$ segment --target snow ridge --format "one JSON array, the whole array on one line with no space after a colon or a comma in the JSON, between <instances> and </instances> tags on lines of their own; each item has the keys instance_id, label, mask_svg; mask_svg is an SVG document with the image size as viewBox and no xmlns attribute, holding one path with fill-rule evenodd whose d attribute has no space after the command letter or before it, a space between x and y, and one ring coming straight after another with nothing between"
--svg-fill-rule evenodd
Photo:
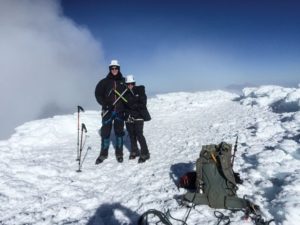
<instances>
[{"instance_id":1,"label":"snow ridge","mask_svg":"<svg viewBox=\"0 0 300 225\"><path fill-rule=\"evenodd\" d=\"M93 163L99 154L100 140L98 133L100 126L100 113L93 111L87 111L82 114L82 121L87 125L88 133L83 154L87 154L82 169L82 173L76 173L78 166L76 160L77 114L61 116L26 123L16 129L16 133L9 139L0 143L0 224L89 224L135 224L142 213L151 208L163 211L170 210L173 217L181 219L186 215L187 209L179 206L173 196L185 193L185 190L178 190L176 184L178 177L193 169L202 145L226 141L234 144L236 135L239 134L239 143L234 169L240 172L244 182L239 188L237 196L247 195L254 202L260 205L267 219L275 218L277 224L296 225L300 219L299 210L300 200L300 111L300 88L286 88L275 86L264 86L257 88L246 88L241 96L222 91L216 91L189 93L174 93L159 95L149 100L148 107L153 119L145 124L145 134L152 158L143 165L128 159L129 140L126 135L124 152L125 162L119 165L114 156L113 143L111 143L109 157L103 164L97 166ZM191 212L187 224L217 224L212 209L207 206L198 206ZM242 212L231 215L232 224L251 224L250 222L241 220ZM223 210L226 215L229 211ZM88 147L92 148L86 153Z\"/></svg>"}]
</instances>

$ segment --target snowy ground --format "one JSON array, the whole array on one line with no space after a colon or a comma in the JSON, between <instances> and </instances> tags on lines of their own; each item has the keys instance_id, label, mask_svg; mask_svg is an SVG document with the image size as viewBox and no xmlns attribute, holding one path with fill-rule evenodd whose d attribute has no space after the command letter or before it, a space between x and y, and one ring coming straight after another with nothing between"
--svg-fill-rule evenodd
<instances>
[{"instance_id":1,"label":"snowy ground","mask_svg":"<svg viewBox=\"0 0 300 225\"><path fill-rule=\"evenodd\" d=\"M235 170L240 172L245 184L239 186L238 194L241 198L245 193L252 201L261 206L266 218L274 218L277 224L294 225L299 224L300 216L300 88L285 88L273 86L264 86L259 88L244 88L244 95L240 96L220 91L189 93L175 93L160 95L149 100L149 109L153 119L145 124L145 132L152 158L143 164L128 160L128 136L124 153L125 159L122 165L115 160L113 147L111 143L109 158L103 164L96 166L94 162L99 152L100 141L98 131L100 124L100 112L88 111L82 115L82 121L87 125L88 133L83 154L90 148L86 155L81 173L76 172L78 166L76 160L77 114L62 116L26 123L16 129L16 133L8 140L0 142L0 225L21 224L85 224L89 225L104 224L136 224L138 217L148 209L154 209L165 211L169 209L173 217L184 219L188 210L178 205L173 196L185 193L185 190L177 190L176 181L179 176L193 169L202 145L224 141L234 143L236 134L240 134L237 157L235 161ZM206 206L197 206L191 213L187 221L188 225L201 224L215 225L217 221L213 214L213 210ZM252 222L241 220L242 213L231 214L224 209L223 213L231 215L232 224L252 224Z\"/></svg>"}]
</instances>

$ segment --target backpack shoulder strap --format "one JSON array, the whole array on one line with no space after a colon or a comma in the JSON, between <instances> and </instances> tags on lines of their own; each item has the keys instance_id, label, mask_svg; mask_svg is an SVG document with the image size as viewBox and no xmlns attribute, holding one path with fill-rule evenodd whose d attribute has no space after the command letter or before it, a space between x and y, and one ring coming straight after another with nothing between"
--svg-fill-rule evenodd
<instances>
[{"instance_id":1,"label":"backpack shoulder strap","mask_svg":"<svg viewBox=\"0 0 300 225\"><path fill-rule=\"evenodd\" d=\"M217 145L204 145L201 150L200 155L196 162L196 171L197 175L196 184L197 192L200 192L202 189L203 191L203 165L211 162L211 154L215 154L216 149Z\"/></svg>"},{"instance_id":2,"label":"backpack shoulder strap","mask_svg":"<svg viewBox=\"0 0 300 225\"><path fill-rule=\"evenodd\" d=\"M223 174L224 174L225 178L233 184L233 186L236 186L236 183L232 167L231 162L231 155L232 145L224 142L223 142L218 145L218 153Z\"/></svg>"}]
</instances>

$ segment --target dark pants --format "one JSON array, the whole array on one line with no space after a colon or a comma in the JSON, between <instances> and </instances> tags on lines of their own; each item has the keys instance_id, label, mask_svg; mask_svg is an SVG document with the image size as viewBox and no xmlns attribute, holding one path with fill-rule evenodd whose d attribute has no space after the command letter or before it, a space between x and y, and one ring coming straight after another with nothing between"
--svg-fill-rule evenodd
<instances>
[{"instance_id":1,"label":"dark pants","mask_svg":"<svg viewBox=\"0 0 300 225\"><path fill-rule=\"evenodd\" d=\"M145 138L143 134L144 121L142 120L136 120L132 122L126 122L126 127L130 138L131 146L131 155L135 155L134 156L138 155L138 150L137 141L139 142L141 149L141 157L148 156L149 154L148 147Z\"/></svg>"},{"instance_id":2,"label":"dark pants","mask_svg":"<svg viewBox=\"0 0 300 225\"><path fill-rule=\"evenodd\" d=\"M123 156L123 137L125 133L124 132L124 118L123 113L109 112L102 118L101 137L101 150L100 155L106 157L108 156L108 150L110 142L110 136L112 128L113 125L114 129L114 130L116 138L116 156Z\"/></svg>"}]
</instances>

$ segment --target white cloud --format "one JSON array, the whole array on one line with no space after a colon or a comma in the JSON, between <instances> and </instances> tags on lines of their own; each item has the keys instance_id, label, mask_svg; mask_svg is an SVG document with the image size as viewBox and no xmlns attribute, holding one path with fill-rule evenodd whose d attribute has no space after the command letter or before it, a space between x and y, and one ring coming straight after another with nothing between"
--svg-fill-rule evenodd
<instances>
[{"instance_id":1,"label":"white cloud","mask_svg":"<svg viewBox=\"0 0 300 225\"><path fill-rule=\"evenodd\" d=\"M72 21L64 16L58 1L50 0L0 0L0 74L1 78L0 83L0 95L1 109L0 113L1 123L0 140L13 132L13 128L29 120L51 115L62 112L71 112L79 104L88 107L95 105L94 92L95 85L99 79L99 74L103 74L103 60L101 47L86 28L78 26Z\"/></svg>"}]
</instances>

